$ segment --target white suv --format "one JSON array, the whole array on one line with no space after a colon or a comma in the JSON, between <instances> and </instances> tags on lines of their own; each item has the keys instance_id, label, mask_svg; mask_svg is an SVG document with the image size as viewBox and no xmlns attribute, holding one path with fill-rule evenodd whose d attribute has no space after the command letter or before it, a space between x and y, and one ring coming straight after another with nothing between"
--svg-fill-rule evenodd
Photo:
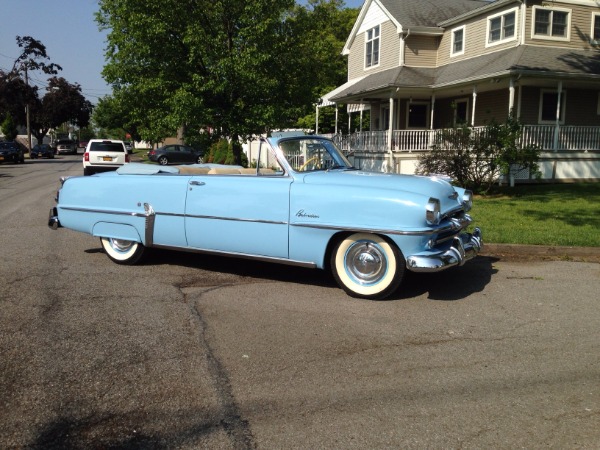
<instances>
[{"instance_id":1,"label":"white suv","mask_svg":"<svg viewBox=\"0 0 600 450\"><path fill-rule=\"evenodd\" d=\"M83 163L84 175L91 175L97 172L115 170L119 167L129 162L129 157L123 141L119 140L93 139L88 142L83 158Z\"/></svg>"}]
</instances>

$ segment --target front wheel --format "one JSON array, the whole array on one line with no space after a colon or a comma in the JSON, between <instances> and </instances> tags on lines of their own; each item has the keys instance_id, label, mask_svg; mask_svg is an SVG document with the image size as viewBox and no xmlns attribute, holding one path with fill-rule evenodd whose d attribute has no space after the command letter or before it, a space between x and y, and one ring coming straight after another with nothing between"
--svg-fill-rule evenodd
<instances>
[{"instance_id":1,"label":"front wheel","mask_svg":"<svg viewBox=\"0 0 600 450\"><path fill-rule=\"evenodd\" d=\"M203 158L202 156L198 156L197 159L197 161L195 161L199 164L202 164L203 162Z\"/></svg>"},{"instance_id":2,"label":"front wheel","mask_svg":"<svg viewBox=\"0 0 600 450\"><path fill-rule=\"evenodd\" d=\"M145 248L141 243L121 239L107 238L104 237L100 238L103 249L109 258L116 263L126 265L132 265L138 262L143 255Z\"/></svg>"},{"instance_id":3,"label":"front wheel","mask_svg":"<svg viewBox=\"0 0 600 450\"><path fill-rule=\"evenodd\" d=\"M161 165L168 165L168 161L167 157L163 156L162 156L158 158L158 163Z\"/></svg>"},{"instance_id":4,"label":"front wheel","mask_svg":"<svg viewBox=\"0 0 600 450\"><path fill-rule=\"evenodd\" d=\"M377 235L366 233L355 233L339 241L334 248L331 257L331 267L334 278L340 287L349 295L353 297L369 299L382 299L393 293L399 286L403 278L405 267L405 262L401 252L394 245Z\"/></svg>"}]
</instances>

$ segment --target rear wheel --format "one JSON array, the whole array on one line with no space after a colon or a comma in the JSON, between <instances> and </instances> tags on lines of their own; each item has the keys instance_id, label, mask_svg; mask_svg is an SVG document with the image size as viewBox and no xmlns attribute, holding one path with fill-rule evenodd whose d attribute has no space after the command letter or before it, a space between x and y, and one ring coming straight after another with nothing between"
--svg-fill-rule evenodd
<instances>
[{"instance_id":1,"label":"rear wheel","mask_svg":"<svg viewBox=\"0 0 600 450\"><path fill-rule=\"evenodd\" d=\"M88 167L84 167L84 176L94 175L94 170Z\"/></svg>"},{"instance_id":2,"label":"rear wheel","mask_svg":"<svg viewBox=\"0 0 600 450\"><path fill-rule=\"evenodd\" d=\"M162 156L158 158L158 163L161 165L168 165L168 161L169 162L166 156Z\"/></svg>"},{"instance_id":3,"label":"rear wheel","mask_svg":"<svg viewBox=\"0 0 600 450\"><path fill-rule=\"evenodd\" d=\"M202 156L198 156L197 161L198 164L202 164L203 162L203 158Z\"/></svg>"},{"instance_id":4,"label":"rear wheel","mask_svg":"<svg viewBox=\"0 0 600 450\"><path fill-rule=\"evenodd\" d=\"M145 248L142 244L134 241L110 238L103 238L101 240L102 247L109 258L115 263L127 265L132 265L138 262L143 255Z\"/></svg>"},{"instance_id":5,"label":"rear wheel","mask_svg":"<svg viewBox=\"0 0 600 450\"><path fill-rule=\"evenodd\" d=\"M402 254L396 246L377 235L366 233L355 233L339 241L334 248L331 257L331 269L336 282L352 297L371 299L382 299L393 293L399 286L403 278L405 267L405 262Z\"/></svg>"}]
</instances>

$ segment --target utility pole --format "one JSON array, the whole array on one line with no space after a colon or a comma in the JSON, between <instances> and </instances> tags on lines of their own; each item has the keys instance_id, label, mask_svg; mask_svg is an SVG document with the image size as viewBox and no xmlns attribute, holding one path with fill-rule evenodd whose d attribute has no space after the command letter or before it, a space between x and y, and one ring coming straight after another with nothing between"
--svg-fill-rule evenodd
<instances>
[{"instance_id":1,"label":"utility pole","mask_svg":"<svg viewBox=\"0 0 600 450\"><path fill-rule=\"evenodd\" d=\"M27 89L26 110L26 122L27 130L28 148L29 152L31 152L32 146L31 136L30 119L30 111L29 100L28 96L29 92L28 87L29 87L28 82L28 76L27 65L25 65L25 80Z\"/></svg>"}]
</instances>

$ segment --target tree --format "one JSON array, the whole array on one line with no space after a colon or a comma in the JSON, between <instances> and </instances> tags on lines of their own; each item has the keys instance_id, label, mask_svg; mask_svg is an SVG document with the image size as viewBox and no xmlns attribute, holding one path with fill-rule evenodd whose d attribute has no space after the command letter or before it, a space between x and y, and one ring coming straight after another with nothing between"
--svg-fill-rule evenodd
<instances>
[{"instance_id":1,"label":"tree","mask_svg":"<svg viewBox=\"0 0 600 450\"><path fill-rule=\"evenodd\" d=\"M103 71L104 78L115 87L115 96L120 103L129 105L129 119L138 125L140 135L147 140L160 140L183 128L187 140L210 135L212 140L224 137L236 142L278 127L293 126L299 117L311 111L314 103L322 93L314 91L313 86L327 78L327 86L337 83L340 79L331 80L331 61L345 68L342 58L331 58L333 47L338 54L343 46L315 34L322 27L310 24L308 9L294 6L294 0L148 0L142 5L136 0L101 0L97 20L101 28L109 30L107 54L108 62ZM338 0L310 1L311 8L315 5L342 5ZM240 146L234 145L234 152L237 162L241 160ZM332 26L323 14L323 26ZM322 46L324 50L314 51Z\"/></svg>"},{"instance_id":2,"label":"tree","mask_svg":"<svg viewBox=\"0 0 600 450\"><path fill-rule=\"evenodd\" d=\"M32 132L40 142L51 128L56 128L64 123L70 123L81 128L86 127L89 123L93 107L91 103L82 95L80 84L72 84L61 77L52 77L49 81L47 92L41 100L36 102L32 107L32 126L31 124Z\"/></svg>"},{"instance_id":3,"label":"tree","mask_svg":"<svg viewBox=\"0 0 600 450\"><path fill-rule=\"evenodd\" d=\"M2 123L0 127L4 136L6 140L10 141L14 141L18 135L18 131L14 122L10 114L6 114L5 118Z\"/></svg>"},{"instance_id":4,"label":"tree","mask_svg":"<svg viewBox=\"0 0 600 450\"><path fill-rule=\"evenodd\" d=\"M416 173L425 175L434 174L442 174L451 177L457 184L478 191L487 192L500 176L506 176L522 170L527 170L535 176L539 176L539 170L538 163L540 155L540 149L536 146L519 146L523 126L516 120L511 115L504 124L491 123L482 129L465 126L458 128L439 130L431 152L423 154L419 159Z\"/></svg>"}]
</instances>

